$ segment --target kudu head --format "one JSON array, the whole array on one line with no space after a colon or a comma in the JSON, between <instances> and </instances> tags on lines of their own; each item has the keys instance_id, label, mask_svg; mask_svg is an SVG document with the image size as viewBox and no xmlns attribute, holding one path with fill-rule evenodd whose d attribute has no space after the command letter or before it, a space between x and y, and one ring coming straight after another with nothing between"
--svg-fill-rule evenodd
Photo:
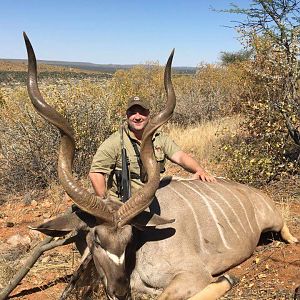
<instances>
[{"instance_id":1,"label":"kudu head","mask_svg":"<svg viewBox=\"0 0 300 300\"><path fill-rule=\"evenodd\" d=\"M75 209L72 213L66 216L61 216L39 226L35 229L52 236L62 236L69 232L86 232L86 245L93 258L94 264L104 283L108 299L128 299L130 294L130 275L127 266L128 262L127 258L132 238L132 226L155 226L170 223L175 220L166 220L157 215L144 211L151 203L159 184L160 178L159 167L154 155L152 141L152 137L155 131L169 119L174 111L176 100L171 78L171 67L174 51L172 51L165 68L164 83L167 96L166 106L160 113L150 120L144 131L141 146L141 157L145 170L148 175L148 182L124 204L110 199L103 199L94 195L77 183L72 174L72 168L75 146L73 131L67 120L52 107L45 102L39 90L37 82L37 68L35 55L29 39L24 32L24 37L28 55L28 92L33 105L40 115L60 130L61 136L58 160L58 178L64 189L79 209Z\"/></svg>"}]
</instances>

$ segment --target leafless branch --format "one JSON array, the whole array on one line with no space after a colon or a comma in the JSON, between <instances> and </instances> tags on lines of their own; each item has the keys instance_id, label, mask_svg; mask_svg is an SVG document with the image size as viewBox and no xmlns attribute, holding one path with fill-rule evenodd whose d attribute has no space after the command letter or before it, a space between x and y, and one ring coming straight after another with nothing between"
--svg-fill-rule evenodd
<instances>
[{"instance_id":1,"label":"leafless branch","mask_svg":"<svg viewBox=\"0 0 300 300\"><path fill-rule=\"evenodd\" d=\"M30 270L39 258L44 252L62 245L66 245L74 242L76 237L73 232L71 232L63 238L58 239L51 237L47 237L35 247L24 264L21 268L15 275L6 287L1 291L0 296L0 300L5 300L8 296L16 287L26 275Z\"/></svg>"}]
</instances>

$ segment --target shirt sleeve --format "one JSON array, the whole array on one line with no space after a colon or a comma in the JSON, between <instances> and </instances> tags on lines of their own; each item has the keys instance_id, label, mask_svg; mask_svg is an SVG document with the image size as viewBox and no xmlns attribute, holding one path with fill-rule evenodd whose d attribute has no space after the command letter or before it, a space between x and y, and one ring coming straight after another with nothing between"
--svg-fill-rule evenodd
<instances>
[{"instance_id":1,"label":"shirt sleeve","mask_svg":"<svg viewBox=\"0 0 300 300\"><path fill-rule=\"evenodd\" d=\"M160 133L160 137L162 145L162 146L165 156L169 159L177 152L181 150L181 148L166 134L162 132Z\"/></svg>"},{"instance_id":2,"label":"shirt sleeve","mask_svg":"<svg viewBox=\"0 0 300 300\"><path fill-rule=\"evenodd\" d=\"M92 164L91 165L90 172L95 173L99 173L110 174L111 172L115 167L117 159L119 154L120 145L120 139L118 139L117 134L118 133L114 133L107 139L101 144L93 158Z\"/></svg>"}]
</instances>

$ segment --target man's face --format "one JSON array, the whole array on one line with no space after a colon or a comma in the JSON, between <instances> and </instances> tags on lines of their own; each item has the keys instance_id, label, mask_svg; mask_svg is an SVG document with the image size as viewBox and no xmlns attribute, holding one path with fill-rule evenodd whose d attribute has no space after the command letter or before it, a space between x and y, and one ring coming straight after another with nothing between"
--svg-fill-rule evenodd
<instances>
[{"instance_id":1,"label":"man's face","mask_svg":"<svg viewBox=\"0 0 300 300\"><path fill-rule=\"evenodd\" d=\"M149 110L146 109L138 105L135 105L128 109L126 113L128 122L128 124L131 130L136 131L142 131L146 126L149 120Z\"/></svg>"}]
</instances>

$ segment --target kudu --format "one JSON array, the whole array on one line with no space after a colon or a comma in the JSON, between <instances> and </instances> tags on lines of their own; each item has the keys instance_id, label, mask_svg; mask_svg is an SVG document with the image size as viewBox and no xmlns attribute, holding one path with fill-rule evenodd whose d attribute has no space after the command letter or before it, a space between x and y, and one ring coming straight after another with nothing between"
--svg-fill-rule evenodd
<instances>
[{"instance_id":1,"label":"kudu","mask_svg":"<svg viewBox=\"0 0 300 300\"><path fill-rule=\"evenodd\" d=\"M72 130L66 119L44 101L38 89L35 53L26 35L24 34L28 55L28 91L32 102L38 113L60 130L61 136L58 163L58 176L63 187L79 209L75 209L71 215L59 217L41 225L36 229L48 235L61 236L74 230L78 235L78 239L86 249L78 244L83 253L83 266L94 264L104 284L109 299L130 299L131 290L154 295L159 295L157 299L217 299L231 288L232 278L227 275L216 278L212 276L220 274L247 259L253 253L262 232L269 230L280 231L283 239L289 243L294 243L298 240L291 235L274 203L264 194L256 189L224 179L218 178L216 183L209 183L198 180L174 180L167 178L160 180L159 169L153 154L152 133L170 118L175 107L175 95L171 79L172 51L165 68L164 81L167 98L166 108L150 121L145 130L141 150L141 155L148 177L148 182L124 204L108 199L101 199L80 186L72 176L72 166L75 144ZM151 210L144 210L149 206Z\"/></svg>"}]
</instances>

